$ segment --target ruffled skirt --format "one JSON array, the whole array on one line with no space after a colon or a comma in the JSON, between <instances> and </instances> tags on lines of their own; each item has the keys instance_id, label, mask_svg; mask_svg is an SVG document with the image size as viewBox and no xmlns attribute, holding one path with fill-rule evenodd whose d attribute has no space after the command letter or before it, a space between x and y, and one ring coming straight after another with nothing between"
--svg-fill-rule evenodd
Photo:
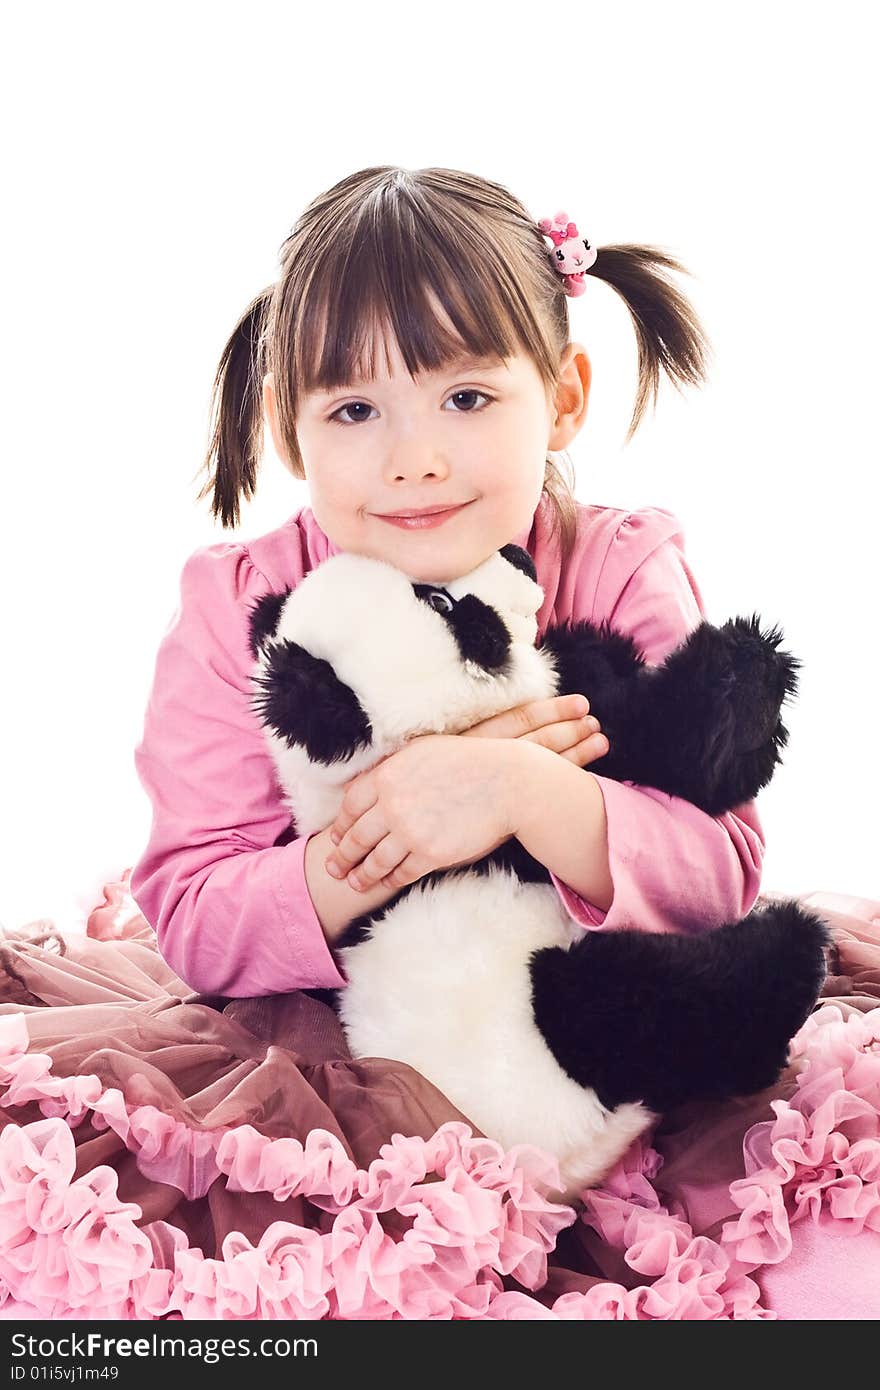
<instances>
[{"instance_id":1,"label":"ruffled skirt","mask_svg":"<svg viewBox=\"0 0 880 1390\"><path fill-rule=\"evenodd\" d=\"M795 1040L788 1069L773 1089L745 1099L672 1111L632 1148L610 1176L571 1206L552 1202L553 1163L528 1146L507 1151L481 1135L441 1092L410 1067L383 1059L352 1059L333 1010L308 992L241 1000L197 997L157 953L154 935L129 896L127 871L89 918L88 936L61 941L48 922L0 945L0 1314L39 1318L408 1319L864 1319L880 1317L880 902L816 892L799 900L825 917L834 931L838 959L819 1005Z\"/></svg>"}]
</instances>

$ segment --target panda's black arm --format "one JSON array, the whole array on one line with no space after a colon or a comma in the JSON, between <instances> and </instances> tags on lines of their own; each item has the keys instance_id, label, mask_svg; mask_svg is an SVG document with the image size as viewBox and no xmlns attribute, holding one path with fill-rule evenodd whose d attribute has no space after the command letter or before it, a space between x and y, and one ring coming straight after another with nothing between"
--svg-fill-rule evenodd
<instances>
[{"instance_id":1,"label":"panda's black arm","mask_svg":"<svg viewBox=\"0 0 880 1390\"><path fill-rule=\"evenodd\" d=\"M649 667L632 639L607 625L580 621L549 628L540 645L552 653L558 672L558 694L584 693L610 742L609 754L589 764L591 772L650 786L687 799L712 815L719 815L754 797L770 780L789 736L780 716L784 700L796 693L798 660L777 649L782 636L776 628L763 634L756 614L750 619L736 617L718 628L704 621L657 667Z\"/></svg>"}]
</instances>

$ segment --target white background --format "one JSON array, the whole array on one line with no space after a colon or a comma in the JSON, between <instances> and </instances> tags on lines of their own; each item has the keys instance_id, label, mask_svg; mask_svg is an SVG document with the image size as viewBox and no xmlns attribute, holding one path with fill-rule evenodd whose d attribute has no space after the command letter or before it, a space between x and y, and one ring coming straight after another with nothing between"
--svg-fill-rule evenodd
<instances>
[{"instance_id":1,"label":"white background","mask_svg":"<svg viewBox=\"0 0 880 1390\"><path fill-rule=\"evenodd\" d=\"M571 304L572 335L586 344L595 368L590 416L572 451L581 500L616 506L662 505L684 521L687 552L713 622L757 610L805 663L784 766L758 801L768 838L764 888L880 895L877 864L876 429L877 370L876 47L868 4L702 3L526 6L477 5L65 4L44 2L6 15L1 95L6 148L2 234L4 431L2 813L0 921L11 928L45 915L72 929L145 846L151 812L132 765L158 644L177 604L180 567L196 546L258 535L281 524L307 497L270 453L239 532L223 532L195 497L208 434L210 390L220 351L246 303L276 277L278 249L306 202L348 173L371 164L460 167L507 184L538 218L565 207L594 242L654 242L678 256L693 276L682 281L715 347L710 384L681 396L664 381L658 410L623 448L636 386L636 340L623 302L599 282Z\"/></svg>"}]
</instances>

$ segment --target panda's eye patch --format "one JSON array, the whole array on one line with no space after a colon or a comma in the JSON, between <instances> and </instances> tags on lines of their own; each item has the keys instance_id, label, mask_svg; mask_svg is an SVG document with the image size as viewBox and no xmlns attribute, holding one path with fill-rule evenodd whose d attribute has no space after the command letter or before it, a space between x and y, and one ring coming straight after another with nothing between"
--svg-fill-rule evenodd
<instances>
[{"instance_id":1,"label":"panda's eye patch","mask_svg":"<svg viewBox=\"0 0 880 1390\"><path fill-rule=\"evenodd\" d=\"M428 585L413 584L413 590L419 598L441 614L450 614L454 608L454 602L452 598L445 590Z\"/></svg>"}]
</instances>

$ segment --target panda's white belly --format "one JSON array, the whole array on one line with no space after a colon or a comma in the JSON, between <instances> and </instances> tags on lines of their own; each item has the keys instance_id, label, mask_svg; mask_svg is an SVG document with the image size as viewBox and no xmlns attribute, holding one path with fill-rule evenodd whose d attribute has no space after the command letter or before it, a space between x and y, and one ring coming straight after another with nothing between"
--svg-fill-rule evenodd
<instances>
[{"instance_id":1,"label":"panda's white belly","mask_svg":"<svg viewBox=\"0 0 880 1390\"><path fill-rule=\"evenodd\" d=\"M590 1089L579 1086L559 1067L532 1018L529 958L537 948L570 945L583 931L565 912L554 887L521 882L509 871L492 867L488 876L462 870L433 885L418 884L376 925L369 939L339 953L350 984L340 994L341 1015L352 1054L394 1059L411 1065L441 1090L481 1131L507 1148L522 1143L535 1144L558 1158L564 1196L599 1180L654 1118L642 1105L623 1105L610 1112Z\"/></svg>"}]
</instances>

